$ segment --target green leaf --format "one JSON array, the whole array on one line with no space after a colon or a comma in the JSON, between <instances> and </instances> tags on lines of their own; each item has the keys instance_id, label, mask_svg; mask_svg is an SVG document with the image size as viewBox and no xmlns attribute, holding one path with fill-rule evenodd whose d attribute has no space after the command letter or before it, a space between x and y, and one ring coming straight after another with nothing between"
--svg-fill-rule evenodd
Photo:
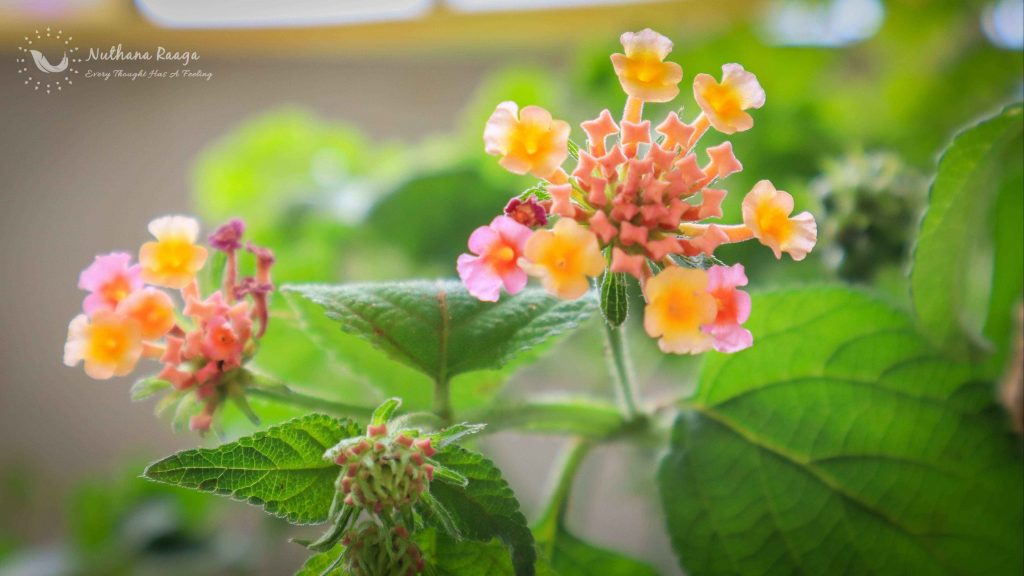
<instances>
[{"instance_id":1,"label":"green leaf","mask_svg":"<svg viewBox=\"0 0 1024 576\"><path fill-rule=\"evenodd\" d=\"M1024 125L1020 104L1007 108L1000 114L959 134L943 155L930 194L928 210L923 220L913 259L911 282L915 309L923 328L938 343L949 345L965 330L975 336L982 326L972 326L971 314L984 318L989 299L987 292L974 286L985 274L988 257L981 253L984 245L991 243L990 208L998 192L1005 167L1019 166L1019 158L1008 155L1007 150L1020 151L1018 146L1007 146L1011 141L1020 139ZM998 281L1020 282L1019 277L1008 277L997 269L988 271ZM1020 213L1013 218L1020 224ZM980 296L971 292L986 292Z\"/></svg>"},{"instance_id":2,"label":"green leaf","mask_svg":"<svg viewBox=\"0 0 1024 576\"><path fill-rule=\"evenodd\" d=\"M269 513L297 524L314 524L326 521L335 493L335 483L340 469L336 465L323 459L324 452L344 439L361 434L362 430L355 422L314 414L292 420L216 448L186 450L152 464L144 472L144 477L154 481L224 495L262 507Z\"/></svg>"},{"instance_id":3,"label":"green leaf","mask_svg":"<svg viewBox=\"0 0 1024 576\"><path fill-rule=\"evenodd\" d=\"M388 398L373 411L370 422L373 425L380 425L385 423L388 421L401 405L402 402L400 398Z\"/></svg>"},{"instance_id":4,"label":"green leaf","mask_svg":"<svg viewBox=\"0 0 1024 576\"><path fill-rule=\"evenodd\" d=\"M139 379L132 386L130 390L131 400L134 402L145 400L162 391L171 388L171 383L157 377L153 376Z\"/></svg>"},{"instance_id":5,"label":"green leaf","mask_svg":"<svg viewBox=\"0 0 1024 576\"><path fill-rule=\"evenodd\" d=\"M295 575L296 576L344 576L345 572L341 567L335 567L328 572L328 568L332 568L339 557L344 551L344 546L339 543L329 550L311 555Z\"/></svg>"},{"instance_id":6,"label":"green leaf","mask_svg":"<svg viewBox=\"0 0 1024 576\"><path fill-rule=\"evenodd\" d=\"M626 275L622 273L613 273L607 270L602 277L600 285L600 305L602 314L606 322L613 327L617 327L624 323L628 316L628 284Z\"/></svg>"},{"instance_id":7,"label":"green leaf","mask_svg":"<svg viewBox=\"0 0 1024 576\"><path fill-rule=\"evenodd\" d=\"M983 332L985 337L994 344L996 349L990 363L997 371L1006 367L1006 357L1009 353L1013 322L1013 307L1021 298L1024 291L1024 192L1024 164L1020 160L1024 155L1024 138L1019 137L1008 147L1006 172L992 211L992 225L993 247L991 280L992 284L988 313Z\"/></svg>"},{"instance_id":8,"label":"green leaf","mask_svg":"<svg viewBox=\"0 0 1024 576\"><path fill-rule=\"evenodd\" d=\"M431 493L436 499L452 516L461 534L468 539L486 542L497 537L511 549L512 564L516 576L531 576L535 574L536 553L533 536L520 509L516 497L493 462L480 455L455 445L448 445L433 457L440 464L466 477L469 481L465 487L438 482L431 483Z\"/></svg>"},{"instance_id":9,"label":"green leaf","mask_svg":"<svg viewBox=\"0 0 1024 576\"><path fill-rule=\"evenodd\" d=\"M970 367L952 363L916 331L913 321L903 313L858 292L838 288L800 290L755 296L749 326L757 338L753 348L733 355L709 354L690 406L675 422L670 451L661 463L658 480L671 540L684 568L693 576L732 574L1019 574L1024 564L1020 543L1024 537L1024 501L1020 452L1005 431L1002 418L986 411L991 405L991 388L973 381Z\"/></svg>"},{"instance_id":10,"label":"green leaf","mask_svg":"<svg viewBox=\"0 0 1024 576\"><path fill-rule=\"evenodd\" d=\"M551 549L550 564L559 576L590 576L598 574L602 576L657 576L658 572L648 565L618 553L588 544L563 529L557 534Z\"/></svg>"},{"instance_id":11,"label":"green leaf","mask_svg":"<svg viewBox=\"0 0 1024 576\"><path fill-rule=\"evenodd\" d=\"M570 302L555 298L538 289L529 289L495 303L482 302L472 297L458 281L411 282L339 285L305 285L285 286L284 291L298 294L323 307L328 316L341 324L341 329L369 341L396 360L420 371L436 381L447 381L460 373L500 368L524 352L552 337L572 330L593 313L594 301L591 295Z\"/></svg>"},{"instance_id":12,"label":"green leaf","mask_svg":"<svg viewBox=\"0 0 1024 576\"><path fill-rule=\"evenodd\" d=\"M284 293L285 299L290 306L272 324L261 346L268 351L273 350L274 354L260 354L257 360L264 371L289 383L289 387L341 402L375 405L390 397L401 397L403 410L407 413L432 409L433 382L426 374L393 360L384 352L362 337L344 332L336 321L326 315L323 307L296 293ZM456 412L480 408L489 403L516 366L540 353L535 347L533 354L520 356L519 360L504 369L472 372L455 377L451 382L452 404ZM264 411L259 414L266 420Z\"/></svg>"}]
</instances>

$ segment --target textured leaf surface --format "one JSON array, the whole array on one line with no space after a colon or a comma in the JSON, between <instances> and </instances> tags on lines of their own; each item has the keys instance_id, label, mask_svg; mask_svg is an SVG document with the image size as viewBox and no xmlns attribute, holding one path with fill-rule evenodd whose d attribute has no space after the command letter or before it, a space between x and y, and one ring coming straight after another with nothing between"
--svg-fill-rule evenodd
<instances>
[{"instance_id":1,"label":"textured leaf surface","mask_svg":"<svg viewBox=\"0 0 1024 576\"><path fill-rule=\"evenodd\" d=\"M671 539L685 569L694 576L720 574L1020 574L1022 569L1022 468L1018 449L1005 433L1001 417L985 411L991 401L991 387L972 383L968 369L935 352L904 314L859 293L841 289L810 289L756 296L750 326L757 340L753 348L734 355L709 355L690 412L682 414L675 424L670 449L659 470L659 486Z\"/></svg>"},{"instance_id":2,"label":"textured leaf surface","mask_svg":"<svg viewBox=\"0 0 1024 576\"><path fill-rule=\"evenodd\" d=\"M293 420L210 450L205 448L183 451L152 464L145 470L144 477L159 482L227 496L261 506L269 513L299 524L319 523L325 521L335 493L334 484L339 472L339 467L322 459L325 451L343 439L361 434L361 428L353 422L315 414Z\"/></svg>"},{"instance_id":3,"label":"textured leaf surface","mask_svg":"<svg viewBox=\"0 0 1024 576\"><path fill-rule=\"evenodd\" d=\"M538 289L528 289L513 297L507 297L496 303L481 302L472 297L458 281L414 282L338 285L299 285L284 288L323 306L328 316L340 323L342 329L369 341L395 359L422 372L435 380L446 380L465 372L500 368L522 353L552 337L572 330L593 313L595 306L594 298L590 295L575 301L559 300Z\"/></svg>"},{"instance_id":4,"label":"textured leaf surface","mask_svg":"<svg viewBox=\"0 0 1024 576\"><path fill-rule=\"evenodd\" d=\"M536 553L533 536L521 511L515 495L493 462L478 454L454 445L449 445L435 455L435 459L441 464L458 472L470 480L466 488L439 482L431 483L431 492L450 513L465 538L480 541L489 541L493 538L498 538L510 548L513 569L517 576L529 576L535 574Z\"/></svg>"},{"instance_id":5,"label":"textured leaf surface","mask_svg":"<svg viewBox=\"0 0 1024 576\"><path fill-rule=\"evenodd\" d=\"M973 261L981 244L987 243L991 234L989 210L998 192L1005 168L1019 165L1021 157L1007 154L1008 144L1015 139L1019 140L1024 129L1024 118L1020 104L1006 109L1000 114L959 134L943 155L930 195L928 210L923 221L914 255L912 282L915 309L922 325L935 340L942 343L950 343L962 330L969 298L970 284L979 271ZM1019 283L1019 278L997 272L998 278L1009 279ZM1008 146L1015 154L1019 154L1019 146ZM1022 193L1018 187L1017 196Z\"/></svg>"}]
</instances>

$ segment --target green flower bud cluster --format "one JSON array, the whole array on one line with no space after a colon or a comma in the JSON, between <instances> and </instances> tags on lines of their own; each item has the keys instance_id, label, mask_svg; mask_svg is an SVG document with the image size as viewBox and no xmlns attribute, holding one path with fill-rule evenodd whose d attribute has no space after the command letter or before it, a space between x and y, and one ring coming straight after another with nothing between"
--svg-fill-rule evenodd
<instances>
[{"instance_id":1,"label":"green flower bud cluster","mask_svg":"<svg viewBox=\"0 0 1024 576\"><path fill-rule=\"evenodd\" d=\"M352 576L415 576L423 571L425 565L422 553L403 526L397 525L389 529L373 522L367 522L347 532L342 541L346 549L345 561L347 572Z\"/></svg>"},{"instance_id":2,"label":"green flower bud cluster","mask_svg":"<svg viewBox=\"0 0 1024 576\"><path fill-rule=\"evenodd\" d=\"M389 435L386 424L369 425L366 437L339 447L333 461L346 470L339 478L339 492L343 493L345 505L364 508L378 514L414 503L428 488L429 482L433 479L434 466L426 460L435 453L430 438L417 439L405 432Z\"/></svg>"}]
</instances>

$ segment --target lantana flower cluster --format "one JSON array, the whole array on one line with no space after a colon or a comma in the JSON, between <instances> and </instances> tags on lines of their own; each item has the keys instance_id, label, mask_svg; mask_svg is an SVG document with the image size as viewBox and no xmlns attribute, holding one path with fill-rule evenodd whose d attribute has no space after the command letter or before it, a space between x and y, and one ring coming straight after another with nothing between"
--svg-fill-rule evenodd
<instances>
[{"instance_id":1,"label":"lantana flower cluster","mask_svg":"<svg viewBox=\"0 0 1024 576\"><path fill-rule=\"evenodd\" d=\"M132 373L142 358L152 359L163 365L157 377L179 391L193 391L204 408L190 419L190 428L201 432L209 429L214 415L239 369L255 352L257 340L266 332L268 318L267 299L273 288L271 273L274 257L270 250L248 243L244 248L256 258L256 273L254 277L238 278L238 254L243 250L244 224L236 219L217 229L208 239L210 247L226 254L222 288L203 297L196 276L208 262L209 250L198 244L199 224L194 218L168 215L151 221L148 228L155 240L142 244L135 264L131 253L117 252L100 255L80 274L79 287L88 292L83 303L83 313L71 320L63 360L70 367L83 361L86 374L100 380ZM181 299L177 301L166 289L177 290Z\"/></svg>"},{"instance_id":2,"label":"lantana flower cluster","mask_svg":"<svg viewBox=\"0 0 1024 576\"><path fill-rule=\"evenodd\" d=\"M754 338L742 325L750 314L750 297L740 289L748 283L743 265L690 266L685 263L710 261L719 245L756 239L780 258L784 252L801 261L815 245L817 230L813 216L808 211L794 215L794 198L763 179L742 200L742 225L707 222L722 217L721 203L727 192L716 185L742 168L729 141L704 149L707 160L702 164L695 149L703 135L712 128L726 135L749 130L754 124L748 110L762 108L766 96L755 76L738 64L724 64L721 81L702 73L693 80L693 93L701 112L688 124L672 111L656 127L642 117L645 102L669 102L676 98L683 75L680 65L666 60L673 42L652 30L622 34L623 53L611 55L612 64L628 99L618 123L607 109L581 126L588 139L571 173L562 167L569 156L569 125L538 106L519 107L515 102L501 102L487 122L483 136L487 153L500 157L499 164L515 174L528 174L544 180L544 192L513 199L489 225L476 229L469 238L470 253L458 257L458 273L470 293L483 301L497 301L502 288L511 295L523 290L530 275L538 277L549 292L564 299L581 298L590 288L591 280L607 272L628 274L640 281L646 301L643 326L665 352L698 353L713 349L729 353L751 346Z\"/></svg>"}]
</instances>

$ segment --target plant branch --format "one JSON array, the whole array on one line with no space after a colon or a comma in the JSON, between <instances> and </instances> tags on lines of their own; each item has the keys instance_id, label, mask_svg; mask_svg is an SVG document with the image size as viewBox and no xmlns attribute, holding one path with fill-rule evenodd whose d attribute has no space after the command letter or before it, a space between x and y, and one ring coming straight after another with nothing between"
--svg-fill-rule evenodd
<instances>
[{"instance_id":1,"label":"plant branch","mask_svg":"<svg viewBox=\"0 0 1024 576\"><path fill-rule=\"evenodd\" d=\"M606 353L612 378L616 386L623 413L628 420L634 420L638 415L636 403L636 386L631 359L624 335L625 331L624 324L616 327L604 322L606 341Z\"/></svg>"},{"instance_id":2,"label":"plant branch","mask_svg":"<svg viewBox=\"0 0 1024 576\"><path fill-rule=\"evenodd\" d=\"M471 420L487 423L484 433L493 433L509 429L540 433L570 434L597 440L603 440L626 431L630 427L617 406L606 401L589 398L560 397L543 400L534 400L519 404L503 405L499 403L499 407L486 412L474 414Z\"/></svg>"},{"instance_id":3,"label":"plant branch","mask_svg":"<svg viewBox=\"0 0 1024 576\"><path fill-rule=\"evenodd\" d=\"M303 408L308 408L321 411L338 416L353 417L367 420L373 412L373 408L346 404L300 393L282 385L276 386L272 389L254 386L247 387L245 392L248 396Z\"/></svg>"},{"instance_id":4,"label":"plant branch","mask_svg":"<svg viewBox=\"0 0 1024 576\"><path fill-rule=\"evenodd\" d=\"M546 544L553 544L559 530L564 524L564 519L568 507L572 486L581 464L594 445L591 441L581 438L574 438L568 443L554 469L554 475L551 480L548 498L544 508L535 524L533 529L539 542Z\"/></svg>"}]
</instances>

